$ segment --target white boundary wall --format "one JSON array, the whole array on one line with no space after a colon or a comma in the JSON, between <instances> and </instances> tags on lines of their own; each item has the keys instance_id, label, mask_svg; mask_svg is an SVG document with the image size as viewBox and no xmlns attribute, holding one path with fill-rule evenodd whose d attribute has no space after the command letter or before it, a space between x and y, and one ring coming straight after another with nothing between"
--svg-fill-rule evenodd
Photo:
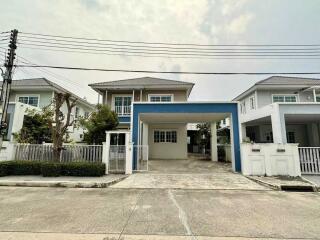
<instances>
[{"instance_id":1,"label":"white boundary wall","mask_svg":"<svg viewBox=\"0 0 320 240\"><path fill-rule=\"evenodd\" d=\"M3 144L2 148L0 152L0 161L5 161L14 160L15 151L15 147L16 147L15 143L7 141L4 141Z\"/></svg>"},{"instance_id":2,"label":"white boundary wall","mask_svg":"<svg viewBox=\"0 0 320 240\"><path fill-rule=\"evenodd\" d=\"M298 144L279 144L271 143L259 144L241 143L241 157L242 171L243 175L273 176L277 176L281 175L286 176L301 176L299 155L298 150Z\"/></svg>"}]
</instances>

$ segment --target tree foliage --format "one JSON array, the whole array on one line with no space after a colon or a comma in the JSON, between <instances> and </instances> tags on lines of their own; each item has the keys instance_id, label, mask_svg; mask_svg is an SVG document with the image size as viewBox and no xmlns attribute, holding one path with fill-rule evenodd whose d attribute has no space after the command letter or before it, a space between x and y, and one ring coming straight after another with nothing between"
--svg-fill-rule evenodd
<instances>
[{"instance_id":1,"label":"tree foliage","mask_svg":"<svg viewBox=\"0 0 320 240\"><path fill-rule=\"evenodd\" d=\"M92 113L88 119L82 119L80 120L80 124L84 127L86 131L84 134L84 141L88 143L89 144L101 144L106 141L106 136L105 132L108 130L112 130L116 128L119 123L117 115L114 111L111 111L109 107L105 105L97 105L97 111Z\"/></svg>"},{"instance_id":2,"label":"tree foliage","mask_svg":"<svg viewBox=\"0 0 320 240\"><path fill-rule=\"evenodd\" d=\"M39 112L34 110L27 110L27 113L24 118L23 125L22 129L17 133L14 133L14 137L19 143L23 143L40 144L44 142L52 142L51 127L52 122L53 112L49 107L45 107Z\"/></svg>"}]
</instances>

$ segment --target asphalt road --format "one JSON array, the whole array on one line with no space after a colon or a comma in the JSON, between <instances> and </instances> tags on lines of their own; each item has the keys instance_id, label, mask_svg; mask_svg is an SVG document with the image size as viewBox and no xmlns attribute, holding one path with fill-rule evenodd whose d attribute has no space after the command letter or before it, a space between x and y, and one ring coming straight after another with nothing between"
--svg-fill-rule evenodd
<instances>
[{"instance_id":1,"label":"asphalt road","mask_svg":"<svg viewBox=\"0 0 320 240\"><path fill-rule=\"evenodd\" d=\"M320 193L301 193L270 191L234 190L197 190L151 189L117 189L113 188L101 189L34 188L12 187L0 187L0 239L94 239L226 239L220 237L235 237L230 239L248 238L311 239L320 239Z\"/></svg>"}]
</instances>

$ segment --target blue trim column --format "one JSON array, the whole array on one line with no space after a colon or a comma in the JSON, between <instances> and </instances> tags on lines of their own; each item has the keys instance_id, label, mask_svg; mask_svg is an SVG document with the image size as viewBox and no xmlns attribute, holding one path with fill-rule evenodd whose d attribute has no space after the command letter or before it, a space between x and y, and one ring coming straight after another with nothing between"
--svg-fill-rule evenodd
<instances>
[{"instance_id":1,"label":"blue trim column","mask_svg":"<svg viewBox=\"0 0 320 240\"><path fill-rule=\"evenodd\" d=\"M174 103L145 103L133 104L132 115L132 142L136 145L138 144L139 128L139 115L142 113L197 113L201 114L212 113L229 113L232 115L233 131L233 140L235 163L235 169L237 172L241 172L240 146L239 126L238 113L238 108L237 103L232 102L228 103ZM137 166L137 158L136 153L137 152L133 151L133 169L136 170Z\"/></svg>"}]
</instances>

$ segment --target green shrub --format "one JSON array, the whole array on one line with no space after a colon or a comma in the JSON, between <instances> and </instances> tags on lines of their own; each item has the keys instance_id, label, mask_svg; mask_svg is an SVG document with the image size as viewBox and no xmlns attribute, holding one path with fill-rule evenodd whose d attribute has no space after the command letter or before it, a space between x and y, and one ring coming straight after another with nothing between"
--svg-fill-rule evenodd
<instances>
[{"instance_id":1,"label":"green shrub","mask_svg":"<svg viewBox=\"0 0 320 240\"><path fill-rule=\"evenodd\" d=\"M60 163L52 162L30 161L24 161L16 160L14 161L6 161L0 162L0 176L15 175L41 175L41 174L45 177L56 177L61 175L66 176L104 176L106 167L104 163L96 163L80 162Z\"/></svg>"},{"instance_id":2,"label":"green shrub","mask_svg":"<svg viewBox=\"0 0 320 240\"><path fill-rule=\"evenodd\" d=\"M41 166L41 174L45 177L57 177L61 175L61 165L60 163L50 162L43 162Z\"/></svg>"},{"instance_id":3,"label":"green shrub","mask_svg":"<svg viewBox=\"0 0 320 240\"><path fill-rule=\"evenodd\" d=\"M10 165L10 161L3 161L5 162L0 162L0 177L10 175L9 170Z\"/></svg>"},{"instance_id":4,"label":"green shrub","mask_svg":"<svg viewBox=\"0 0 320 240\"><path fill-rule=\"evenodd\" d=\"M40 175L41 171L41 162L39 161L26 161L17 160L13 161L9 161L8 163L8 167L9 175Z\"/></svg>"},{"instance_id":5,"label":"green shrub","mask_svg":"<svg viewBox=\"0 0 320 240\"><path fill-rule=\"evenodd\" d=\"M68 176L104 176L106 167L104 163L97 163L77 162L72 162L70 163L62 163L61 166L61 175Z\"/></svg>"}]
</instances>

